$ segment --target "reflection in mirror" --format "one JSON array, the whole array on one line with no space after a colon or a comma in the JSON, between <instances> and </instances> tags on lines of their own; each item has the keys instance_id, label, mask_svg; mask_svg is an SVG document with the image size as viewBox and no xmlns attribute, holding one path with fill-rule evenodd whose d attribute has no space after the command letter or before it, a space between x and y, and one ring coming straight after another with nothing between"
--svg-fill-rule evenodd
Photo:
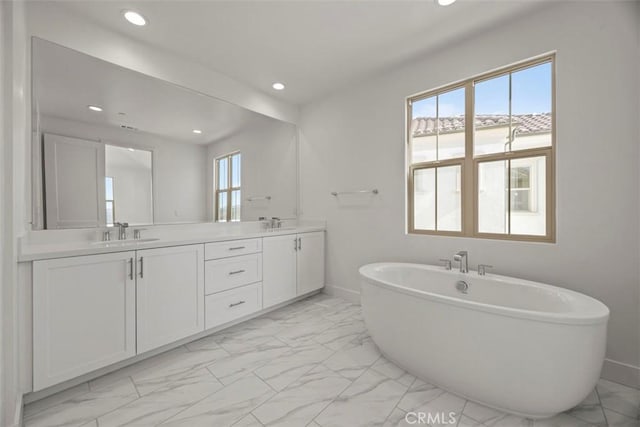
<instances>
[{"instance_id":1,"label":"reflection in mirror","mask_svg":"<svg viewBox=\"0 0 640 427\"><path fill-rule=\"evenodd\" d=\"M153 223L152 189L152 152L144 150L121 147L105 144L105 162L106 226L112 226L116 222L127 222L131 225L141 225Z\"/></svg>"},{"instance_id":2,"label":"reflection in mirror","mask_svg":"<svg viewBox=\"0 0 640 427\"><path fill-rule=\"evenodd\" d=\"M110 226L116 222L127 222L133 225L242 221L256 221L260 217L296 218L297 211L297 131L295 126L98 59L41 39L33 38L32 86L33 130L33 229L84 228Z\"/></svg>"}]
</instances>

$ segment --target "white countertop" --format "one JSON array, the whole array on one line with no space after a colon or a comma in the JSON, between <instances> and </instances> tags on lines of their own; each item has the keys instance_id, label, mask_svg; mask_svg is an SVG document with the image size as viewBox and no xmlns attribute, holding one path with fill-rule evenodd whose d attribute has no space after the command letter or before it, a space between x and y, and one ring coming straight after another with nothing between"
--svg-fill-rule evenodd
<instances>
[{"instance_id":1,"label":"white countertop","mask_svg":"<svg viewBox=\"0 0 640 427\"><path fill-rule=\"evenodd\" d=\"M138 241L131 239L122 241L113 239L109 244L96 244L97 240L72 241L39 243L31 242L22 242L17 261L24 262L45 259L98 254L130 251L135 250L197 244L243 239L267 237L277 235L283 235L326 230L324 225L297 225L297 226L265 231L243 231L238 229L218 230L211 232L202 232L188 231L169 236L160 237L152 241ZM143 239L157 237L153 235L143 235Z\"/></svg>"}]
</instances>

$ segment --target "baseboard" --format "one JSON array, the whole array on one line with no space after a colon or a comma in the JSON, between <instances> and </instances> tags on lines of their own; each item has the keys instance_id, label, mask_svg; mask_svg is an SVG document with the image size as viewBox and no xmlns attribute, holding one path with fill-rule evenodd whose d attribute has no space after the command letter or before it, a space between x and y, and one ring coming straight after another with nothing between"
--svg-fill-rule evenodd
<instances>
[{"instance_id":1,"label":"baseboard","mask_svg":"<svg viewBox=\"0 0 640 427\"><path fill-rule=\"evenodd\" d=\"M21 427L23 424L23 396L21 393L16 399L16 404L13 423L10 427Z\"/></svg>"},{"instance_id":2,"label":"baseboard","mask_svg":"<svg viewBox=\"0 0 640 427\"><path fill-rule=\"evenodd\" d=\"M344 299L353 303L360 304L360 292L350 289L333 285L328 285L328 284L324 286L323 292L329 295L339 297Z\"/></svg>"},{"instance_id":3,"label":"baseboard","mask_svg":"<svg viewBox=\"0 0 640 427\"><path fill-rule=\"evenodd\" d=\"M601 377L608 380L636 388L640 388L640 367L616 361L609 359L605 359L602 370Z\"/></svg>"}]
</instances>

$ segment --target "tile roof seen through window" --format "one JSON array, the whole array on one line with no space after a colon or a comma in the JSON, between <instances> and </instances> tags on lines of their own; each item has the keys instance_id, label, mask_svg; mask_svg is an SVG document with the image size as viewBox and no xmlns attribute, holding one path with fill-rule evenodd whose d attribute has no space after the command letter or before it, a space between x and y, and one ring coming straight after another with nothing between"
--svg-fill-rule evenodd
<instances>
[{"instance_id":1,"label":"tile roof seen through window","mask_svg":"<svg viewBox=\"0 0 640 427\"><path fill-rule=\"evenodd\" d=\"M436 135L436 121L439 121L439 134L462 132L465 130L465 120L464 116L454 116L452 117L442 117L438 119L434 117L419 117L412 120L411 129L413 137ZM547 133L551 131L551 113L542 113L538 114L531 114L515 115L511 116L512 120L512 125L518 135ZM501 127L509 125L509 115L477 115L475 118L475 125L476 129Z\"/></svg>"}]
</instances>

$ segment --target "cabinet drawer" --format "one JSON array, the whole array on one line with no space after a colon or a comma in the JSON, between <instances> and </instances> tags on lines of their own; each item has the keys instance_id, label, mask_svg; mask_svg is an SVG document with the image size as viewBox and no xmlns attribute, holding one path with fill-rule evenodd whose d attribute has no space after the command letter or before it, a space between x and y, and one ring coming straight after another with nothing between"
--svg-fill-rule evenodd
<instances>
[{"instance_id":1,"label":"cabinet drawer","mask_svg":"<svg viewBox=\"0 0 640 427\"><path fill-rule=\"evenodd\" d=\"M205 321L207 329L212 328L258 311L262 309L262 283L256 283L234 289L213 294L205 297Z\"/></svg>"},{"instance_id":2,"label":"cabinet drawer","mask_svg":"<svg viewBox=\"0 0 640 427\"><path fill-rule=\"evenodd\" d=\"M262 253L258 253L248 255L205 261L205 294L210 294L261 281L262 279Z\"/></svg>"},{"instance_id":3,"label":"cabinet drawer","mask_svg":"<svg viewBox=\"0 0 640 427\"><path fill-rule=\"evenodd\" d=\"M259 239L248 239L227 241L221 242L209 243L205 245L205 260L215 259L261 252L262 250L262 239L258 238Z\"/></svg>"}]
</instances>

